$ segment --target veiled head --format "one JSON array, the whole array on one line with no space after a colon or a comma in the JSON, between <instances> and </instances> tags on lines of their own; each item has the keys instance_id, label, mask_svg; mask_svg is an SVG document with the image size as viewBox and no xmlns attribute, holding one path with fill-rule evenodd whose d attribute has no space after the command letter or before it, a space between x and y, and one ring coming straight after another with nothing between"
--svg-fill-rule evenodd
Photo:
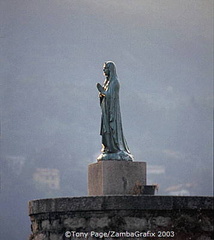
<instances>
[{"instance_id":1,"label":"veiled head","mask_svg":"<svg viewBox=\"0 0 214 240\"><path fill-rule=\"evenodd\" d=\"M116 66L114 62L112 61L108 61L104 63L103 70L104 74L106 77L110 77L111 78L115 76L116 78Z\"/></svg>"}]
</instances>

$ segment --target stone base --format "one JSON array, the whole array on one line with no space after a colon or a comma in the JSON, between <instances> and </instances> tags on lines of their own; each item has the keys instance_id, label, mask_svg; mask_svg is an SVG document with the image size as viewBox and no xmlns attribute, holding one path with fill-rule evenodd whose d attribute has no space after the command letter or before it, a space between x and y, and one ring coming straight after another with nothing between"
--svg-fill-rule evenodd
<instances>
[{"instance_id":1,"label":"stone base","mask_svg":"<svg viewBox=\"0 0 214 240\"><path fill-rule=\"evenodd\" d=\"M209 240L213 239L213 197L201 197L193 196L189 197L169 196L101 196L97 197L77 197L69 198L47 199L34 200L29 202L29 213L31 220L31 227L32 233L29 240L57 240L84 239L93 240L98 239L115 240L134 239L162 239L185 240L189 239L196 240ZM129 235L134 233L134 236Z\"/></svg>"},{"instance_id":2,"label":"stone base","mask_svg":"<svg viewBox=\"0 0 214 240\"><path fill-rule=\"evenodd\" d=\"M126 194L132 195L138 193L134 193L136 186L142 186L146 185L146 163L144 162L120 161L110 160L106 160L104 161L100 161L96 163L90 164L88 167L88 192L89 196L110 195L128 195Z\"/></svg>"}]
</instances>

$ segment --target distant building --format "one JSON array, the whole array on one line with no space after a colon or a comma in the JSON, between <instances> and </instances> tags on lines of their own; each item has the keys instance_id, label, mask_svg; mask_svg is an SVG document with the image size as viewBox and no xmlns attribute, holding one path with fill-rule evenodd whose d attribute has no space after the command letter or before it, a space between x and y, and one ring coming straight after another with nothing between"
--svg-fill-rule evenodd
<instances>
[{"instance_id":1,"label":"distant building","mask_svg":"<svg viewBox=\"0 0 214 240\"><path fill-rule=\"evenodd\" d=\"M148 174L157 174L157 175L161 174L165 174L165 167L161 165L149 165L148 164L147 169Z\"/></svg>"},{"instance_id":2,"label":"distant building","mask_svg":"<svg viewBox=\"0 0 214 240\"><path fill-rule=\"evenodd\" d=\"M6 156L5 159L7 161L5 161L8 168L9 169L11 169L13 173L17 174L15 175L20 175L21 173L26 160L26 158L22 156Z\"/></svg>"},{"instance_id":3,"label":"distant building","mask_svg":"<svg viewBox=\"0 0 214 240\"><path fill-rule=\"evenodd\" d=\"M57 169L41 168L37 168L33 175L33 180L38 184L46 187L53 190L57 190L60 189L60 177L59 170Z\"/></svg>"},{"instance_id":4,"label":"distant building","mask_svg":"<svg viewBox=\"0 0 214 240\"><path fill-rule=\"evenodd\" d=\"M181 189L180 191L170 192L169 191L169 195L180 196L190 196L190 192L189 191L185 189Z\"/></svg>"},{"instance_id":5,"label":"distant building","mask_svg":"<svg viewBox=\"0 0 214 240\"><path fill-rule=\"evenodd\" d=\"M190 183L185 183L187 184L183 184L173 185L169 187L164 191L168 192L166 193L170 195L181 196L188 196L192 195L190 194L190 190L193 186L194 188L194 184Z\"/></svg>"}]
</instances>

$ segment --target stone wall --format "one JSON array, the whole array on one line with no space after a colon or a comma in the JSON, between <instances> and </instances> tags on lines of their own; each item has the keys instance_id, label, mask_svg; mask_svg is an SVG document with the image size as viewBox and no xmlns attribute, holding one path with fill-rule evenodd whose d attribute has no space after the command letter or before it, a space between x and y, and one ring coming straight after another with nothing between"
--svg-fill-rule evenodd
<instances>
[{"instance_id":1,"label":"stone wall","mask_svg":"<svg viewBox=\"0 0 214 240\"><path fill-rule=\"evenodd\" d=\"M191 197L169 196L124 196L106 196L84 197L46 199L36 200L29 202L29 213L32 223L31 225L32 233L29 240L58 240L81 239L156 239L184 240L188 239L199 240L211 240L213 232L213 197Z\"/></svg>"}]
</instances>

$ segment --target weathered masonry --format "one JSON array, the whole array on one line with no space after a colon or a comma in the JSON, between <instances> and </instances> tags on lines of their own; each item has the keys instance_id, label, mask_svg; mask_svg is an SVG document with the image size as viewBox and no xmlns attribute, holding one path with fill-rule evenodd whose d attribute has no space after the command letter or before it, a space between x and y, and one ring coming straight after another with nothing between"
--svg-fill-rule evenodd
<instances>
[{"instance_id":1,"label":"weathered masonry","mask_svg":"<svg viewBox=\"0 0 214 240\"><path fill-rule=\"evenodd\" d=\"M159 239L184 240L188 239L197 240L211 240L213 232L213 197L175 196L148 196L117 195L113 196L95 196L83 197L61 198L35 200L29 202L29 213L31 220L32 233L30 237L31 240L58 240L81 239Z\"/></svg>"}]
</instances>

